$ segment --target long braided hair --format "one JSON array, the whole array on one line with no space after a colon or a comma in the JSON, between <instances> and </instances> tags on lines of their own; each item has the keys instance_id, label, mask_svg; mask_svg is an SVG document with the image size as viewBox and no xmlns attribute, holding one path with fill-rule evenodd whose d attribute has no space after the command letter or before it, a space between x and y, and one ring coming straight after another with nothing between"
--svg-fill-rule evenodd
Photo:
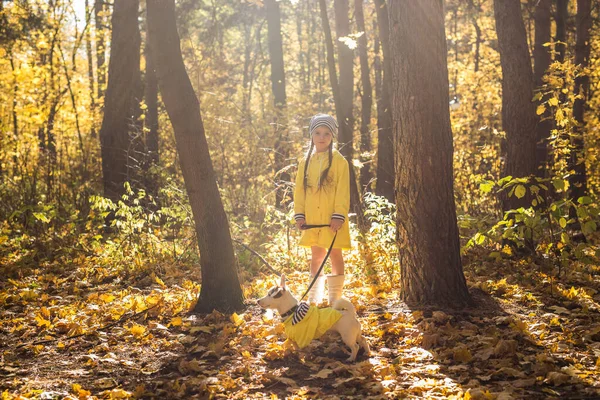
<instances>
[{"instance_id":1,"label":"long braided hair","mask_svg":"<svg viewBox=\"0 0 600 400\"><path fill-rule=\"evenodd\" d=\"M330 169L332 164L333 154L332 152L333 148L333 139L328 148L328 159L329 161L327 167L322 171L317 190L319 190L326 184L328 177L328 173ZM303 181L303 185L305 192L308 186L308 170L309 164L313 151L314 147L314 143L312 137L311 138L310 146L305 159L305 164Z\"/></svg>"}]
</instances>

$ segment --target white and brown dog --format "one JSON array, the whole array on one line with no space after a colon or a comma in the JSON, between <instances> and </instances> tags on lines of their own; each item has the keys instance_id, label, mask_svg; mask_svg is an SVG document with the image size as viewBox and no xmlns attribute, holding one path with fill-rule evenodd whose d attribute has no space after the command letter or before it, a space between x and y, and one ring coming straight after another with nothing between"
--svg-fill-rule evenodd
<instances>
[{"instance_id":1,"label":"white and brown dog","mask_svg":"<svg viewBox=\"0 0 600 400\"><path fill-rule=\"evenodd\" d=\"M366 340L362 335L362 330L353 305L347 299L339 299L329 308L318 308L303 302L299 303L286 288L284 275L282 274L280 284L271 288L265 296L257 301L260 306L266 309L273 309L278 311L284 324L287 337L298 347L302 348L308 345L312 339L320 338L327 330L337 331L341 335L343 342L351 349L351 354L347 361L355 361L360 346L368 356L371 351Z\"/></svg>"}]
</instances>

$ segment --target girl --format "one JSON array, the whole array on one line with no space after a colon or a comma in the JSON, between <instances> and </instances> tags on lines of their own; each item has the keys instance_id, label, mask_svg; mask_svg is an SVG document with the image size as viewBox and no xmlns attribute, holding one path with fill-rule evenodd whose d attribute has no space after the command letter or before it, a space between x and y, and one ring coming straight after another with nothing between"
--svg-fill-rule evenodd
<instances>
[{"instance_id":1,"label":"girl","mask_svg":"<svg viewBox=\"0 0 600 400\"><path fill-rule=\"evenodd\" d=\"M329 224L329 227L304 230L299 245L311 248L312 257L310 265L311 273L311 283L324 258L336 232L337 236L330 255L332 267L332 275L327 276L329 299L330 306L341 297L344 281L344 265L342 249L350 249L349 225L347 221L350 200L349 185L349 166L347 161L333 146L333 140L337 133L337 124L334 118L325 114L317 114L310 119L309 131L311 140L309 149L304 160L299 163L294 194L294 209L296 225L300 230L304 224L311 225ZM322 299L324 287L324 276L320 275L308 294L308 303L319 304Z\"/></svg>"}]
</instances>

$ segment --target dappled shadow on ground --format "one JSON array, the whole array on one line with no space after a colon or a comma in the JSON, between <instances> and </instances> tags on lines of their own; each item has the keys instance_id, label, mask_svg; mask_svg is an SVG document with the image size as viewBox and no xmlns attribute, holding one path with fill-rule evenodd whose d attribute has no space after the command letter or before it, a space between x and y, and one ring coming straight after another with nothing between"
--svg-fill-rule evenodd
<instances>
[{"instance_id":1,"label":"dappled shadow on ground","mask_svg":"<svg viewBox=\"0 0 600 400\"><path fill-rule=\"evenodd\" d=\"M0 342L2 346L0 387L9 394L82 398L129 396L140 398L204 398L215 396L240 399L296 396L300 398L462 398L468 393L469 398L592 398L598 395L599 320L597 300L591 290L596 280L582 281L576 273L557 282L530 265L507 262L503 265L485 263L465 267L476 307L461 310L421 309L409 308L389 293L377 293L357 279L350 280L345 293L355 305L373 353L368 357L360 352L356 363L345 363L346 354L338 334L329 334L298 352L288 346L278 317L249 302L245 313L226 315L216 312L205 316L186 315L198 290L173 281L170 286L158 279L150 286L135 288L113 282L70 280L62 296L56 291L61 280L22 280L1 292L3 308ZM305 274L290 274L288 285L295 294L305 286ZM256 280L248 297L262 295L270 283ZM98 329L116 321L114 315L125 315L108 329ZM86 334L75 339L66 338L80 331ZM138 311L154 304L158 307L146 312Z\"/></svg>"},{"instance_id":2,"label":"dappled shadow on ground","mask_svg":"<svg viewBox=\"0 0 600 400\"><path fill-rule=\"evenodd\" d=\"M571 278L560 283L543 273L533 264L508 262L504 265L479 263L465 269L477 307L471 309L458 311L412 311L416 324L423 333L421 346L430 351L441 366L440 371L457 382L474 397L484 398L486 391L509 398L600 398L600 375L597 368L600 345L598 336L600 316L596 302L584 293L597 293L593 279L577 280L577 274L571 274Z\"/></svg>"}]
</instances>

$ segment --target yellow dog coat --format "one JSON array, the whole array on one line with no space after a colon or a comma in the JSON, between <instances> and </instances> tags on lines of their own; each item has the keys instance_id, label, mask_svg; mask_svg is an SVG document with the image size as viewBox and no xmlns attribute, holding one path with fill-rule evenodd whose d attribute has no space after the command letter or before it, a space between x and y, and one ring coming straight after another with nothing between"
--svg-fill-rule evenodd
<instances>
[{"instance_id":1,"label":"yellow dog coat","mask_svg":"<svg viewBox=\"0 0 600 400\"><path fill-rule=\"evenodd\" d=\"M332 308L318 308L315 306L309 306L305 303L300 303L295 313L288 317L284 322L285 331L288 338L293 341L301 348L307 346L312 340L320 337L338 321L342 316L341 312Z\"/></svg>"}]
</instances>

